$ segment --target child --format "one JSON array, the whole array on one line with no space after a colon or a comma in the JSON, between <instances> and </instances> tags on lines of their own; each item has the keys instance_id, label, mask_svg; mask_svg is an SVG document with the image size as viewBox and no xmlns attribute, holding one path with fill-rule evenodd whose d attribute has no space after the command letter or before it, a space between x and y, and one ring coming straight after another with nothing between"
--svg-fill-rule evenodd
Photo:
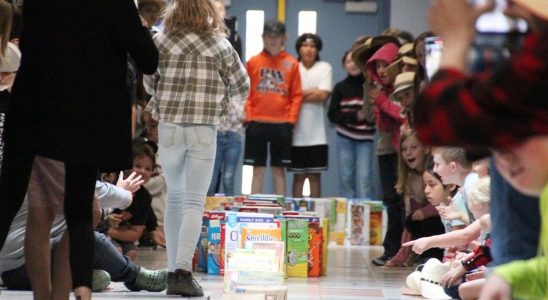
<instances>
[{"instance_id":1,"label":"child","mask_svg":"<svg viewBox=\"0 0 548 300\"><path fill-rule=\"evenodd\" d=\"M147 217L152 208L151 207L152 196L143 185L134 195L134 199L130 206L123 210L116 209L113 213L121 215L121 222L117 228L108 228L108 235L122 247L122 254L126 255L135 261L137 255L137 249L134 243L140 239L144 231ZM134 142L132 147L133 157L133 172L142 177L143 183L147 183L151 178L155 163L155 155L152 149L147 144L139 142Z\"/></svg>"},{"instance_id":2,"label":"child","mask_svg":"<svg viewBox=\"0 0 548 300\"><path fill-rule=\"evenodd\" d=\"M443 233L444 229L439 216L434 206L425 199L422 174L430 157L430 152L429 148L423 146L418 139L414 131L410 130L402 133L400 141L398 168L398 180L396 188L399 193L403 194L406 214L405 227L402 237L402 243L410 240L433 235ZM408 261L410 249L402 247L392 259L386 262L385 267L411 266L414 261ZM442 259L443 254L440 248L439 250L433 250L423 254L423 259L434 257Z\"/></svg>"},{"instance_id":3,"label":"child","mask_svg":"<svg viewBox=\"0 0 548 300\"><path fill-rule=\"evenodd\" d=\"M191 274L192 266L192 259L201 228L204 203L209 185L211 181L215 158L217 133L215 126L224 122L226 117L229 98L235 101L245 101L249 90L249 79L237 53L223 36L224 32L223 21L217 12L212 0L174 0L167 6L165 17L165 29L153 37L160 52L160 67L153 76L145 77L145 86L152 97L146 109L152 113L153 118L159 121L159 154L167 184L167 199L164 222L164 228L167 242L168 274L167 294L191 297L203 296L203 290Z\"/></svg>"},{"instance_id":4,"label":"child","mask_svg":"<svg viewBox=\"0 0 548 300\"><path fill-rule=\"evenodd\" d=\"M360 70L351 58L353 50L347 50L342 57L342 65L347 73L346 78L336 84L332 94L327 115L331 123L335 124L336 138L336 144L338 153L339 177L339 192L341 196L348 198L373 198L372 173L373 141L375 129L373 123L366 120L362 109L363 105L363 85L365 80Z\"/></svg>"},{"instance_id":5,"label":"child","mask_svg":"<svg viewBox=\"0 0 548 300\"><path fill-rule=\"evenodd\" d=\"M423 174L424 187L424 191L427 201L437 208L441 206L449 206L453 205L452 198L457 193L457 188L454 184L444 185L439 175L433 171L433 162L428 165ZM445 231L446 233L455 230L461 229L465 227L463 223L457 220L448 220L441 217L441 220L444 225ZM461 208L465 211L464 207Z\"/></svg>"},{"instance_id":6,"label":"child","mask_svg":"<svg viewBox=\"0 0 548 300\"><path fill-rule=\"evenodd\" d=\"M471 187L479 178L477 173L472 172L472 164L466 157L466 153L463 148L453 147L437 147L433 149L434 171L440 175L444 184L454 184L460 187L459 190L459 194L468 212L457 216L452 213L459 213L448 209L441 209L440 214L447 219L447 215L451 215L452 220L456 218L469 225L474 219L467 206L468 204L468 193ZM460 205L460 203L455 204Z\"/></svg>"},{"instance_id":7,"label":"child","mask_svg":"<svg viewBox=\"0 0 548 300\"><path fill-rule=\"evenodd\" d=\"M403 131L408 130L413 128L413 120L411 112L411 108L414 102L415 98L415 73L411 72L405 72L400 74L395 77L395 83L393 95L399 102L401 106L401 110L400 112L402 119L402 125L399 130Z\"/></svg>"},{"instance_id":8,"label":"child","mask_svg":"<svg viewBox=\"0 0 548 300\"><path fill-rule=\"evenodd\" d=\"M310 184L310 197L317 198L321 197L321 172L327 170L328 162L328 151L325 112L326 102L331 94L332 84L332 68L330 64L320 60L319 54L322 49L322 40L317 34L306 33L297 38L296 49L298 53L299 69L301 77L303 100L297 123L293 132L292 151L292 166L288 169L294 173L293 190L293 197L301 198L305 180L308 179Z\"/></svg>"},{"instance_id":9,"label":"child","mask_svg":"<svg viewBox=\"0 0 548 300\"><path fill-rule=\"evenodd\" d=\"M244 164L253 166L253 173L251 193L263 193L263 179L267 161L268 152L270 152L270 162L276 194L285 195L285 174L284 167L291 165L291 146L294 127L297 121L301 107L302 99L302 88L298 61L283 49L286 40L285 25L277 20L272 20L264 23L263 36L264 50L249 60L246 66L251 82L250 94L245 105L245 122L247 123L245 145Z\"/></svg>"},{"instance_id":10,"label":"child","mask_svg":"<svg viewBox=\"0 0 548 300\"><path fill-rule=\"evenodd\" d=\"M401 125L401 106L397 102L390 100L389 96L394 91L393 80L387 75L386 67L395 60L399 47L399 43L387 42L380 47L367 61L365 69L371 80L371 84L367 91L367 96L364 102L364 112L372 111L379 133L376 149L376 153L378 158L381 183L383 192L383 202L387 206L388 218L388 230L383 245L385 249L383 255L373 260L373 264L382 265L399 250L402 226L401 221L403 213L401 200L394 187L397 180L397 165L398 157L396 153L399 146L399 129Z\"/></svg>"}]
</instances>

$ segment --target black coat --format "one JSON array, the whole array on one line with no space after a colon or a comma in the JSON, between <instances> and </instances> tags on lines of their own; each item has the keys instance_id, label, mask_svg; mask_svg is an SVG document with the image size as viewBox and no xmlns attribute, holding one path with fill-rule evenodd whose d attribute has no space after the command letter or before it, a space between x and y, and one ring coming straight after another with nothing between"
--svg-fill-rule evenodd
<instances>
[{"instance_id":1,"label":"black coat","mask_svg":"<svg viewBox=\"0 0 548 300\"><path fill-rule=\"evenodd\" d=\"M5 138L7 143L27 147L35 154L67 162L79 164L96 164L105 170L119 170L131 167L131 148L130 101L126 87L127 58L128 52L143 73L152 74L158 66L158 52L147 29L142 26L133 0L24 0L24 26L20 42L22 61L14 85L6 116Z\"/></svg>"}]
</instances>

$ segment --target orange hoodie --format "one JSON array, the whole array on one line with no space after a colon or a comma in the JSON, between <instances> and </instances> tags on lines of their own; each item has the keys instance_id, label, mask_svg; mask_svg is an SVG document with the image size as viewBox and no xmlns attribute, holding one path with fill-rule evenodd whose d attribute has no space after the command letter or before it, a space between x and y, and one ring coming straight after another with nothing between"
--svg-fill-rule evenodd
<instances>
[{"instance_id":1,"label":"orange hoodie","mask_svg":"<svg viewBox=\"0 0 548 300\"><path fill-rule=\"evenodd\" d=\"M256 121L268 123L282 123L287 122L292 124L296 124L302 101L302 89L298 61L284 50L274 56L263 50L263 51L249 60L246 66L250 79L250 92L245 107L246 116L245 118L246 122L252 121Z\"/></svg>"}]
</instances>

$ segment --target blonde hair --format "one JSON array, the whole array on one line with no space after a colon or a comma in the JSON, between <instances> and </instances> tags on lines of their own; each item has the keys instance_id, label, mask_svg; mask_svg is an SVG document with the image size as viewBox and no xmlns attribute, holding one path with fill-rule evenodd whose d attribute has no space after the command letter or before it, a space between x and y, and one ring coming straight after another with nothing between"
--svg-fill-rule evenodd
<instances>
[{"instance_id":1,"label":"blonde hair","mask_svg":"<svg viewBox=\"0 0 548 300\"><path fill-rule=\"evenodd\" d=\"M468 197L470 202L479 205L489 205L490 199L490 177L481 177L471 188Z\"/></svg>"},{"instance_id":2,"label":"blonde hair","mask_svg":"<svg viewBox=\"0 0 548 300\"><path fill-rule=\"evenodd\" d=\"M4 57L8 46L7 45L9 40L9 36L11 31L12 15L12 8L10 4L4 1L0 1L0 58Z\"/></svg>"},{"instance_id":3,"label":"blonde hair","mask_svg":"<svg viewBox=\"0 0 548 300\"><path fill-rule=\"evenodd\" d=\"M460 165L464 168L469 169L472 167L472 162L466 158L466 152L464 148L454 147L437 147L433 149L433 152L439 154L447 164L448 163L454 162Z\"/></svg>"},{"instance_id":4,"label":"blonde hair","mask_svg":"<svg viewBox=\"0 0 548 300\"><path fill-rule=\"evenodd\" d=\"M405 161L401 150L402 148L403 142L409 138L414 137L422 144L418 138L418 136L415 130L406 130L401 132L399 144L398 159L398 179L395 187L398 193L407 193L406 188L407 186L409 173L414 170L409 168ZM425 170L432 158L430 154L426 154L423 163L423 168Z\"/></svg>"},{"instance_id":5,"label":"blonde hair","mask_svg":"<svg viewBox=\"0 0 548 300\"><path fill-rule=\"evenodd\" d=\"M205 34L222 34L224 31L224 23L221 19L214 5L212 0L173 0L166 9L164 16L165 28L165 34L176 32L189 31L200 35Z\"/></svg>"}]
</instances>

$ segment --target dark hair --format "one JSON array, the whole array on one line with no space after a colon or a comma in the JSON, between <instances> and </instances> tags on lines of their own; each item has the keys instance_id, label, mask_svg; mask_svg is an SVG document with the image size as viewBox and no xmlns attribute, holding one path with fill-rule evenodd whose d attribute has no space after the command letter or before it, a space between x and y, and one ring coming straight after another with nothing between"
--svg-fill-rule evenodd
<instances>
[{"instance_id":1,"label":"dark hair","mask_svg":"<svg viewBox=\"0 0 548 300\"><path fill-rule=\"evenodd\" d=\"M422 33L418 36L414 42L413 47L413 54L417 53L416 52L416 49L419 43L423 43L422 47L424 47L424 40L429 37L433 37L434 33L430 31L427 31ZM422 65L421 62L417 56L418 63L418 67L417 76L415 76L415 81L419 83L414 86L419 87L421 82L425 79L426 73L426 71Z\"/></svg>"},{"instance_id":2,"label":"dark hair","mask_svg":"<svg viewBox=\"0 0 548 300\"><path fill-rule=\"evenodd\" d=\"M154 151L151 146L150 147L147 143L140 141L134 141L132 144L132 159L134 160L137 158L145 156L150 158L152 162L153 168L156 166L156 157Z\"/></svg>"},{"instance_id":3,"label":"dark hair","mask_svg":"<svg viewBox=\"0 0 548 300\"><path fill-rule=\"evenodd\" d=\"M316 56L316 61L319 61L320 59L319 53L322 49L323 45L323 43L321 39L318 35L310 33L305 33L298 37L296 41L296 46L295 46L298 56L298 60L301 61L300 51L299 51L302 45L309 40L311 40L318 51L317 55Z\"/></svg>"},{"instance_id":4,"label":"dark hair","mask_svg":"<svg viewBox=\"0 0 548 300\"><path fill-rule=\"evenodd\" d=\"M429 159L426 163L425 171L438 180L443 186L445 190L449 190L450 196L453 198L458 191L458 186L454 185L449 185L444 184L442 179L440 175L438 173L434 172L434 163L433 159ZM454 186L453 190L452 188L451 190L452 186Z\"/></svg>"}]
</instances>

